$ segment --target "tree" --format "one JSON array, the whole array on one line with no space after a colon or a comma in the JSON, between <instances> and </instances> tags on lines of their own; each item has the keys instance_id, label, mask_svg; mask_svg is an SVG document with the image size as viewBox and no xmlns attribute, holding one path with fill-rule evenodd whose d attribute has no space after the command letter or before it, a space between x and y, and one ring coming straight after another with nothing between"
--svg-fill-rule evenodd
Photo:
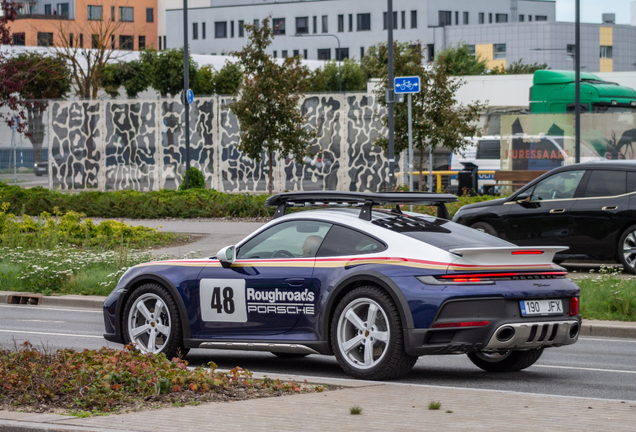
<instances>
[{"instance_id":1,"label":"tree","mask_svg":"<svg viewBox=\"0 0 636 432\"><path fill-rule=\"evenodd\" d=\"M166 97L168 94L172 97L179 94L184 89L184 81L183 48L176 48L158 52L154 50L146 50L141 56L142 61L144 62L151 77L151 86L160 93L162 97ZM198 64L193 61L191 56L189 56L189 82L193 84L197 83Z\"/></svg>"},{"instance_id":2,"label":"tree","mask_svg":"<svg viewBox=\"0 0 636 432\"><path fill-rule=\"evenodd\" d=\"M388 43L381 43L377 45L369 47L365 55L361 60L361 68L365 75L367 81L372 78L380 78L388 76ZM394 57L407 55L412 49L408 43L404 43L394 42Z\"/></svg>"},{"instance_id":3,"label":"tree","mask_svg":"<svg viewBox=\"0 0 636 432\"><path fill-rule=\"evenodd\" d=\"M455 46L451 45L437 54L435 62L438 65L442 65L447 69L449 74L454 76L471 75L479 75L485 73L487 69L487 60L476 53L471 53L467 44L460 43Z\"/></svg>"},{"instance_id":4,"label":"tree","mask_svg":"<svg viewBox=\"0 0 636 432\"><path fill-rule=\"evenodd\" d=\"M28 118L27 135L34 148L34 162L38 163L42 161L41 153L44 137L43 112L48 104L48 99L63 99L71 89L70 71L65 60L55 56L44 55L36 52L24 52L7 60L15 65L15 77L24 83L18 94L27 102L26 106Z\"/></svg>"},{"instance_id":5,"label":"tree","mask_svg":"<svg viewBox=\"0 0 636 432\"><path fill-rule=\"evenodd\" d=\"M198 70L197 79L192 87L195 94L207 95L212 94L219 94L226 95L233 94L238 90L243 78L243 74L239 63L226 61L223 67L216 72L213 67L209 65L204 66Z\"/></svg>"},{"instance_id":6,"label":"tree","mask_svg":"<svg viewBox=\"0 0 636 432\"><path fill-rule=\"evenodd\" d=\"M313 92L327 91L336 92L340 89L338 63L335 61L329 61L324 64L323 68L316 69L310 76L310 87ZM344 59L341 66L342 86L342 91L357 91L366 90L366 86L367 80L359 62L349 59Z\"/></svg>"},{"instance_id":7,"label":"tree","mask_svg":"<svg viewBox=\"0 0 636 432\"><path fill-rule=\"evenodd\" d=\"M299 111L299 102L308 85L308 70L300 64L300 58L287 58L279 65L265 50L272 44L273 34L270 16L262 21L259 27L246 24L244 27L250 38L242 51L231 53L239 58L239 62L244 72L243 82L234 96L235 100L229 107L239 120L240 140L239 149L251 158L260 161L264 152L268 155L268 191L272 194L273 184L273 154L278 151L282 156L293 155L297 163L303 163L303 158L310 154L311 141L316 138L316 131L303 125L308 119Z\"/></svg>"},{"instance_id":8,"label":"tree","mask_svg":"<svg viewBox=\"0 0 636 432\"><path fill-rule=\"evenodd\" d=\"M150 86L151 80L147 65L141 60L134 60L129 62L113 63L106 65L103 69L101 75L101 85L108 94L114 98L119 96L119 87L123 86L126 92L127 98L136 98L138 94L144 91Z\"/></svg>"},{"instance_id":9,"label":"tree","mask_svg":"<svg viewBox=\"0 0 636 432\"><path fill-rule=\"evenodd\" d=\"M423 178L422 172L424 151L444 146L452 150L466 146L469 142L467 138L480 135L480 127L476 122L485 105L478 102L465 106L458 103L454 96L457 90L464 82L460 79L451 76L447 65L443 63L430 68L424 67L421 45L417 44L405 49L399 49L399 44L395 44L394 66L395 76L418 76L422 79L420 93L412 94L412 114L413 148L419 150L419 164L420 170L419 189L422 190ZM408 148L408 115L406 103L395 104L394 128L395 132L395 152L400 153ZM381 105L386 106L384 94L387 87L388 71L375 92L376 99ZM374 143L388 149L388 138L380 135ZM382 119L383 126L388 127L388 116Z\"/></svg>"},{"instance_id":10,"label":"tree","mask_svg":"<svg viewBox=\"0 0 636 432\"><path fill-rule=\"evenodd\" d=\"M523 59L519 59L518 61L512 63L506 68L499 66L492 69L489 73L493 75L504 74L533 74L535 71L540 70L550 69L546 63L541 64L537 63L531 64L522 64Z\"/></svg>"}]
</instances>

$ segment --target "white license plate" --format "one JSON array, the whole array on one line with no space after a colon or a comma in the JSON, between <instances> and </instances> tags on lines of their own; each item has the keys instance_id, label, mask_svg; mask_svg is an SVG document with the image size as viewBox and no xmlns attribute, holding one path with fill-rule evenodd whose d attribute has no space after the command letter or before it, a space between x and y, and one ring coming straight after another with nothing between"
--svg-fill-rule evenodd
<instances>
[{"instance_id":1,"label":"white license plate","mask_svg":"<svg viewBox=\"0 0 636 432\"><path fill-rule=\"evenodd\" d=\"M537 315L560 315L563 313L562 300L532 300L530 301L520 301L521 312L522 316Z\"/></svg>"}]
</instances>

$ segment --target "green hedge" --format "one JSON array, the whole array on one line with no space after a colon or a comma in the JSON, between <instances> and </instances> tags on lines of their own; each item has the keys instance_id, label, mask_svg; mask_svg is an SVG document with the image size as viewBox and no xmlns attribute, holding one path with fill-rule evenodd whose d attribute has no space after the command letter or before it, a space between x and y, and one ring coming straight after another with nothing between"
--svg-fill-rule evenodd
<instances>
[{"instance_id":1,"label":"green hedge","mask_svg":"<svg viewBox=\"0 0 636 432\"><path fill-rule=\"evenodd\" d=\"M8 212L16 214L37 215L45 211L50 213L74 211L85 214L89 217L120 218L145 218L149 219L170 217L183 218L214 217L249 217L270 216L274 214L275 209L263 206L268 195L230 194L223 193L213 190L185 190L181 191L167 190L152 192L125 191L64 193L40 187L25 189L17 186L0 183L0 203L7 201L10 205Z\"/></svg>"}]
</instances>

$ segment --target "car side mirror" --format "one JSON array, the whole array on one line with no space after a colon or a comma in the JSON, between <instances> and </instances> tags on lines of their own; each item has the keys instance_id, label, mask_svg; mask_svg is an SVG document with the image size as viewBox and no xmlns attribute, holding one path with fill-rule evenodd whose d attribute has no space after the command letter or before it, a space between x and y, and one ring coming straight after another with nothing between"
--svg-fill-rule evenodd
<instances>
[{"instance_id":1,"label":"car side mirror","mask_svg":"<svg viewBox=\"0 0 636 432\"><path fill-rule=\"evenodd\" d=\"M228 246L221 249L217 254L217 258L220 262L223 268L228 268L234 263L235 259L235 246Z\"/></svg>"},{"instance_id":2,"label":"car side mirror","mask_svg":"<svg viewBox=\"0 0 636 432\"><path fill-rule=\"evenodd\" d=\"M520 204L530 203L531 195L526 193L520 193L516 198L516 202Z\"/></svg>"}]
</instances>

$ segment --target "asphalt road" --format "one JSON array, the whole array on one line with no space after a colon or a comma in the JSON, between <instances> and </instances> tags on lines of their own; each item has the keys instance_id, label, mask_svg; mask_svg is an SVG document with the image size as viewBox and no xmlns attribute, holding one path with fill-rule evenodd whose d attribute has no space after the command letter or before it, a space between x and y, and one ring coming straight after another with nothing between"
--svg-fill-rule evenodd
<instances>
[{"instance_id":1,"label":"asphalt road","mask_svg":"<svg viewBox=\"0 0 636 432\"><path fill-rule=\"evenodd\" d=\"M501 374L486 373L474 366L464 355L450 356L421 357L413 370L401 382L433 385L513 391L534 393L636 401L636 339L589 338L585 337L573 346L547 349L537 364L522 372ZM78 349L98 349L103 346L122 347L102 339L103 320L101 311L94 309L76 309L35 306L0 305L0 346L10 348L27 340L34 345L54 349L66 347ZM255 372L293 374L311 377L326 377L347 378L333 357L314 355L299 360L285 360L268 353L195 349L186 357L192 365L198 365L213 361L222 368L229 369L237 365Z\"/></svg>"}]
</instances>

